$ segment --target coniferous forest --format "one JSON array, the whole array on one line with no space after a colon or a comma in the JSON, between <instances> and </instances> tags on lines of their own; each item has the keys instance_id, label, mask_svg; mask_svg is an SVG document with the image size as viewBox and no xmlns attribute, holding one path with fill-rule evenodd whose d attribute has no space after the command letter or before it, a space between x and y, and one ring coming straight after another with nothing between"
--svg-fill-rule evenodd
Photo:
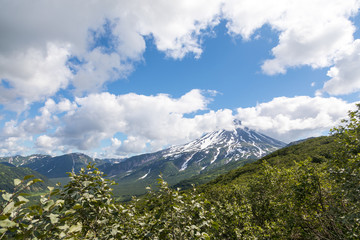
<instances>
[{"instance_id":1,"label":"coniferous forest","mask_svg":"<svg viewBox=\"0 0 360 240\"><path fill-rule=\"evenodd\" d=\"M244 166L219 177L209 183L184 190L171 188L160 177L158 186L149 187L148 192L145 196L123 203L116 202L112 192L113 182L105 178L95 166L90 164L87 169L83 169L78 173L70 173L70 182L65 186L48 187L49 193L29 202L27 189L40 180L28 176L23 179L14 179L15 190L11 191L2 190L2 197L0 209L0 239L360 239L360 231L360 104L355 111L349 112L349 117L332 130L331 136L311 139L299 144L279 150L255 162Z\"/></svg>"}]
</instances>

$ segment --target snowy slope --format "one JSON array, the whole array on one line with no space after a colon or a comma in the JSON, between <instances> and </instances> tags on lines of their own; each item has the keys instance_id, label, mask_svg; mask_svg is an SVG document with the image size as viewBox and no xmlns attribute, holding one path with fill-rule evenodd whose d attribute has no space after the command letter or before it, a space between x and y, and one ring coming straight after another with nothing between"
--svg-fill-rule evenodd
<instances>
[{"instance_id":1,"label":"snowy slope","mask_svg":"<svg viewBox=\"0 0 360 240\"><path fill-rule=\"evenodd\" d=\"M186 144L178 146L175 146L163 151L163 157L170 158L177 158L185 154L190 154L190 158L187 158L180 170L185 170L186 167L195 156L195 153L202 153L205 155L213 152L210 164L214 163L218 160L227 159L227 163L233 160L246 159L258 159L286 145L286 144L262 134L256 131L240 127L230 131L222 130L209 133L206 134L200 138Z\"/></svg>"},{"instance_id":2,"label":"snowy slope","mask_svg":"<svg viewBox=\"0 0 360 240\"><path fill-rule=\"evenodd\" d=\"M172 147L161 151L132 157L118 164L113 164L103 171L111 176L117 176L118 180L125 179L130 182L132 178L137 181L157 178L160 173L166 178L169 177L179 179L183 179L200 173L216 167L224 165L232 161L243 161L251 159L256 160L286 145L285 143L279 141L264 135L256 131L241 126L231 131L221 130L205 134L200 138L186 144Z\"/></svg>"}]
</instances>

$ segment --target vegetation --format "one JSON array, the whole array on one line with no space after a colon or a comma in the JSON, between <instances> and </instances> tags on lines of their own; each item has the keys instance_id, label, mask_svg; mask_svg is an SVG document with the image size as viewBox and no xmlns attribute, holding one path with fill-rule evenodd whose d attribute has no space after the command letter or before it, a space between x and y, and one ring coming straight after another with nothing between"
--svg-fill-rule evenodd
<instances>
[{"instance_id":1,"label":"vegetation","mask_svg":"<svg viewBox=\"0 0 360 240\"><path fill-rule=\"evenodd\" d=\"M16 167L14 165L7 163L0 163L0 189L5 190L9 192L13 191L15 186L13 181L17 178L21 179L28 175L33 175L33 176L42 180L42 182L38 182L38 183L33 185L30 190L33 192L34 191L44 191L48 188L46 187L54 185L49 181L49 179L35 171L32 170L28 168L24 168Z\"/></svg>"},{"instance_id":2,"label":"vegetation","mask_svg":"<svg viewBox=\"0 0 360 240\"><path fill-rule=\"evenodd\" d=\"M25 206L27 199L22 191L39 180L14 179L15 190L12 194L4 191L2 195L3 201L0 210L0 239L128 239L360 239L360 206L359 202L360 180L360 104L358 110L349 113L349 120L344 120L343 125L333 130L333 136L319 140L312 140L302 148L297 145L279 151L255 163L247 165L220 177L198 190L192 189L184 192L169 188L166 182L159 180L159 191L154 192L150 188L148 194L142 199L134 199L128 203L116 203L112 197L111 186L115 183L102 177L102 173L89 164L87 170L82 169L79 174L71 173L69 183L63 187L56 189L49 187L49 193L41 198L36 204ZM312 155L311 150L317 153Z\"/></svg>"}]
</instances>

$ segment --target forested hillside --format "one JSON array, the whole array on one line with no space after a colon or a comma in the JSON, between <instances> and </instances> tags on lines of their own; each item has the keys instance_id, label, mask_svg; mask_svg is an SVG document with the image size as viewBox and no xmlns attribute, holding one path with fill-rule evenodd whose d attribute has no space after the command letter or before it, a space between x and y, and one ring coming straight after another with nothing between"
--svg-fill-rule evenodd
<instances>
[{"instance_id":1,"label":"forested hillside","mask_svg":"<svg viewBox=\"0 0 360 240\"><path fill-rule=\"evenodd\" d=\"M257 161L253 162L251 161L243 163L232 163L241 166L247 163L245 166L235 169L230 165L215 169L216 171L212 172L212 171L204 173L183 181L174 186L183 189L191 188L192 185L198 185L209 182L209 183L199 188L206 190L217 185L240 184L247 183L247 178L252 177L260 170L263 162L266 161L271 165L279 167L288 167L292 166L297 162L306 159L310 157L313 162L322 162L333 157L338 145L335 140L335 136L323 137L313 138L281 149L274 152ZM213 175L222 175L210 182L208 179L213 179ZM224 173L229 172L226 174L220 174L222 172Z\"/></svg>"},{"instance_id":2,"label":"forested hillside","mask_svg":"<svg viewBox=\"0 0 360 240\"><path fill-rule=\"evenodd\" d=\"M145 198L135 199L128 203L116 203L111 193L112 181L104 179L101 172L89 165L87 170L83 169L79 174L72 173L68 184L58 189L50 188L50 194L43 196L36 206L23 207L27 201L18 191L12 194L4 192L2 196L4 200L0 210L0 238L41 239L335 239L360 239L360 206L359 202L360 178L360 104L358 110L349 113L349 120L344 121L342 126L335 128L332 136L308 140L278 151L254 163L248 164L220 177L198 189L191 189L183 192L168 187L166 182L159 180L159 191L154 192L150 189ZM31 182L15 180L16 186L31 185Z\"/></svg>"},{"instance_id":3,"label":"forested hillside","mask_svg":"<svg viewBox=\"0 0 360 240\"><path fill-rule=\"evenodd\" d=\"M14 179L21 179L28 175L32 175L37 178L42 180L43 181L36 184L31 187L31 191L42 191L46 190L48 185L49 186L53 184L44 176L28 168L23 168L15 167L15 166L8 163L0 163L0 189L3 190L10 191L10 192L14 190Z\"/></svg>"}]
</instances>

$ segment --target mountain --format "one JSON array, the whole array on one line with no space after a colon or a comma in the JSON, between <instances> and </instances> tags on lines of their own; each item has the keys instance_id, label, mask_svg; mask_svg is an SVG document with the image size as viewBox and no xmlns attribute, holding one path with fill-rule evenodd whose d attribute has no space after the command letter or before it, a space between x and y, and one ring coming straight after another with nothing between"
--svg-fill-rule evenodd
<instances>
[{"instance_id":1,"label":"mountain","mask_svg":"<svg viewBox=\"0 0 360 240\"><path fill-rule=\"evenodd\" d=\"M18 155L11 157L0 157L0 162L6 162L16 166L22 166L28 164L33 163L39 160L50 158L52 157L50 155L34 154L33 155L27 156L22 156Z\"/></svg>"},{"instance_id":2,"label":"mountain","mask_svg":"<svg viewBox=\"0 0 360 240\"><path fill-rule=\"evenodd\" d=\"M287 168L293 166L296 162L311 158L312 162L320 163L332 158L334 154L332 154L338 150L338 142L334 141L334 136L324 136L322 137L310 138L293 145L287 146L271 153L260 159L252 163L247 164L239 168L232 170L201 186L204 192L212 188L217 189L233 184L239 184L241 185L248 182L248 180L261 170L261 165L263 161L267 161L271 165L280 168Z\"/></svg>"},{"instance_id":3,"label":"mountain","mask_svg":"<svg viewBox=\"0 0 360 240\"><path fill-rule=\"evenodd\" d=\"M64 183L68 180L66 173L73 171L78 172L81 168L86 167L89 162L95 163L98 168L119 184L114 190L115 194L124 198L128 198L135 194L141 194L145 192L145 188L150 185L155 185L160 174L171 185L177 184L181 181L198 175L203 177L197 184L207 182L221 174L250 162L252 162L276 150L285 146L286 144L255 131L244 127L240 127L231 131L221 130L205 134L200 138L186 144L172 147L161 151L134 156L126 159L95 159L80 153L73 153L55 157L47 155L33 155L26 157L19 156L4 158L0 158L1 161L18 166L27 167L40 173L47 177Z\"/></svg>"},{"instance_id":4,"label":"mountain","mask_svg":"<svg viewBox=\"0 0 360 240\"><path fill-rule=\"evenodd\" d=\"M315 137L310 137L308 138L302 139L295 141L291 142L288 144L286 145L289 146L296 145L303 142L313 138Z\"/></svg>"},{"instance_id":5,"label":"mountain","mask_svg":"<svg viewBox=\"0 0 360 240\"><path fill-rule=\"evenodd\" d=\"M171 156L175 157L181 154L187 153L194 154L201 153L205 158L208 153L212 151L214 152L210 161L210 165L214 164L217 160L228 159L228 162L240 159L258 159L286 145L284 143L264 135L256 131L245 128L238 128L231 131L221 130L206 134L200 138L187 144L173 147L165 151L165 156ZM193 155L191 155L192 157L187 158L185 162L182 163L180 171L185 170L192 159ZM203 166L204 169L209 166L206 162Z\"/></svg>"},{"instance_id":6,"label":"mountain","mask_svg":"<svg viewBox=\"0 0 360 240\"><path fill-rule=\"evenodd\" d=\"M84 154L80 153L70 153L72 154L67 154L59 156L53 157L48 157L40 158L35 161L22 165L22 167L27 167L40 173L44 175L49 178L58 178L67 177L67 172L71 172L73 169L76 173L82 168L87 166L91 162L97 164L99 167L103 162L98 159L94 159Z\"/></svg>"},{"instance_id":7,"label":"mountain","mask_svg":"<svg viewBox=\"0 0 360 240\"><path fill-rule=\"evenodd\" d=\"M115 189L116 193L123 196L143 193L146 186L155 184L160 174L171 185L175 184L182 180L210 171L214 170L219 167L235 162L232 166L237 167L247 162L254 161L276 150L285 146L286 144L255 131L244 127L240 127L231 131L221 130L205 134L200 138L183 145L171 147L161 151L131 157L117 164L105 164L100 168L111 178L120 184ZM213 177L218 176L215 173Z\"/></svg>"},{"instance_id":8,"label":"mountain","mask_svg":"<svg viewBox=\"0 0 360 240\"><path fill-rule=\"evenodd\" d=\"M52 186L53 184L44 176L35 171L32 170L28 168L18 167L6 162L2 162L1 164L0 162L0 188L1 190L5 190L11 193L14 189L14 179L22 179L26 176L28 175L32 175L36 178L43 180L43 182L39 182L31 186L31 191L43 191L47 189L47 186Z\"/></svg>"}]
</instances>

